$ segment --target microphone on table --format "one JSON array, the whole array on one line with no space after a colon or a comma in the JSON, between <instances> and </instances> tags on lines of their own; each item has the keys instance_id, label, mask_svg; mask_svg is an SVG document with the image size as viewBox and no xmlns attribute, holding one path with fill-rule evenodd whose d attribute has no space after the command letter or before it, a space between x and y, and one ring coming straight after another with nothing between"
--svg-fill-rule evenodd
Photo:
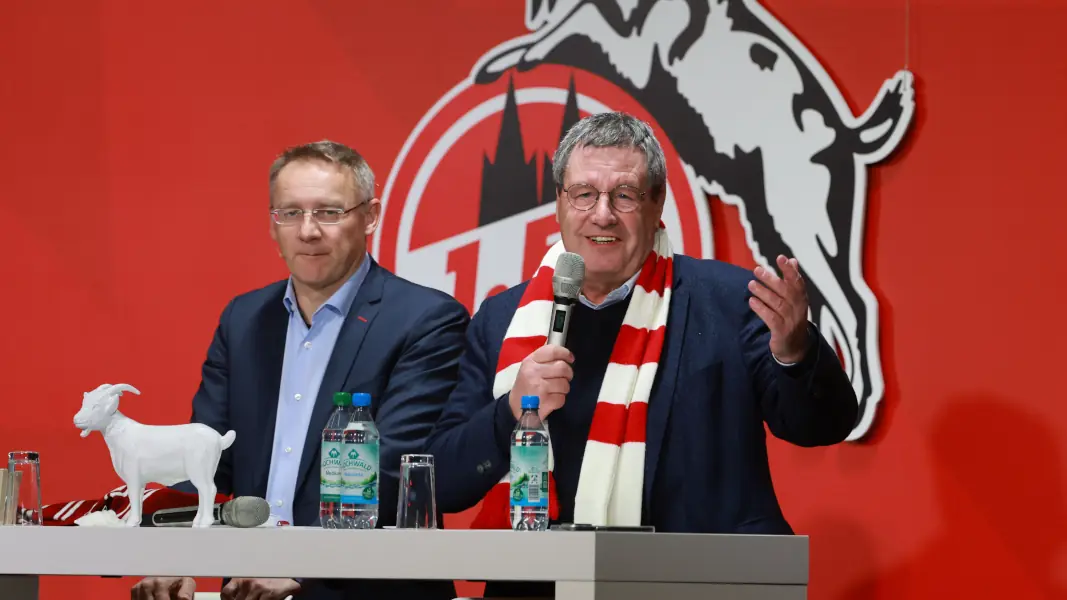
<instances>
[{"instance_id":1,"label":"microphone on table","mask_svg":"<svg viewBox=\"0 0 1067 600\"><path fill-rule=\"evenodd\" d=\"M585 269L584 261L580 255L572 252L565 252L557 258L553 278L553 289L554 301L547 343L564 346L568 330L572 310L577 301L584 281Z\"/></svg>"},{"instance_id":2,"label":"microphone on table","mask_svg":"<svg viewBox=\"0 0 1067 600\"><path fill-rule=\"evenodd\" d=\"M214 525L221 525L242 528L250 528L257 527L267 522L270 516L270 505L265 499L252 496L241 496L225 502L214 504L213 511ZM191 527L198 510L197 506L160 509L151 514L151 518L143 519L142 526L153 527Z\"/></svg>"}]
</instances>

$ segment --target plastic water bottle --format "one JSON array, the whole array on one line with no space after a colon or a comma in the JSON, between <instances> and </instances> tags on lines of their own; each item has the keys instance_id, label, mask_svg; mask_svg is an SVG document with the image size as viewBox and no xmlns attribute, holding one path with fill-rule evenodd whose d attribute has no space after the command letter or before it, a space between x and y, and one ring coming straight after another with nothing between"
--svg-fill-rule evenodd
<instances>
[{"instance_id":1,"label":"plastic water bottle","mask_svg":"<svg viewBox=\"0 0 1067 600\"><path fill-rule=\"evenodd\" d=\"M357 393L352 396L353 408L343 435L341 514L344 527L354 529L374 529L378 518L379 461L380 436L370 411L371 398L369 394Z\"/></svg>"},{"instance_id":2,"label":"plastic water bottle","mask_svg":"<svg viewBox=\"0 0 1067 600\"><path fill-rule=\"evenodd\" d=\"M510 477L510 488L511 522L513 530L536 531L547 530L549 525L549 482L548 473L550 440L546 424L538 416L539 396L523 396L521 400L522 413L512 435Z\"/></svg>"},{"instance_id":3,"label":"plastic water bottle","mask_svg":"<svg viewBox=\"0 0 1067 600\"><path fill-rule=\"evenodd\" d=\"M351 394L344 392L336 392L333 396L334 410L322 432L322 438L320 462L320 523L323 528L334 529L342 527L340 506L341 502L342 480L341 468L343 445L343 432L348 423L351 400Z\"/></svg>"}]
</instances>

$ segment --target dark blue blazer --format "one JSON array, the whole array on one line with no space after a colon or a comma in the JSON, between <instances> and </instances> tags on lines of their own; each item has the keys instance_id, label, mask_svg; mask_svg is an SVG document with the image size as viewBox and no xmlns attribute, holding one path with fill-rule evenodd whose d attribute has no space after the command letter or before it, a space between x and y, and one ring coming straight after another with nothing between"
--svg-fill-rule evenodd
<instances>
[{"instance_id":1,"label":"dark blue blazer","mask_svg":"<svg viewBox=\"0 0 1067 600\"><path fill-rule=\"evenodd\" d=\"M764 422L775 436L801 446L830 445L844 440L856 421L859 403L832 347L809 325L813 345L801 363L784 368L769 353L770 330L748 305L751 272L726 263L675 256L670 309L664 347L649 403L642 521L662 532L793 534L776 500L768 463ZM525 283L484 301L468 328L459 381L429 441L429 451L436 455L439 503L446 512L465 510L476 504L510 469L506 434L516 425L506 399L492 397L492 384L502 340L525 287Z\"/></svg>"},{"instance_id":2,"label":"dark blue blazer","mask_svg":"<svg viewBox=\"0 0 1067 600\"><path fill-rule=\"evenodd\" d=\"M318 520L320 436L332 409L332 394L337 391L371 393L372 413L381 432L379 527L395 524L401 454L425 452L425 442L455 384L469 314L452 296L397 277L373 261L346 317L324 375L305 440L294 497L294 526L314 526ZM266 497L288 318L283 302L286 280L234 298L223 311L202 370L202 381L193 401L192 421L206 424L221 432L236 430L235 443L222 454L215 482L220 493ZM451 581L419 582L350 580L345 582L307 582L300 598L454 598L454 587Z\"/></svg>"}]
</instances>

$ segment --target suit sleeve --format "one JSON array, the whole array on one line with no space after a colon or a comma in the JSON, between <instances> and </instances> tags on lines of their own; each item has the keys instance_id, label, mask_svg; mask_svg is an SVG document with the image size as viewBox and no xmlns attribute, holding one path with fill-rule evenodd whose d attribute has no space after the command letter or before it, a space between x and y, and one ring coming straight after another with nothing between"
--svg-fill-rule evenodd
<instances>
[{"instance_id":1,"label":"suit sleeve","mask_svg":"<svg viewBox=\"0 0 1067 600\"><path fill-rule=\"evenodd\" d=\"M836 353L811 323L807 323L810 343L808 351L799 363L786 367L775 360L769 349L770 331L760 317L748 307L747 301L750 294L746 292L742 301L744 305L741 340L745 363L753 377L762 415L773 435L796 445L807 447L829 445L844 441L857 420L858 402L850 382L842 368Z\"/></svg>"},{"instance_id":2,"label":"suit sleeve","mask_svg":"<svg viewBox=\"0 0 1067 600\"><path fill-rule=\"evenodd\" d=\"M222 434L232 428L229 419L229 365L228 342L229 323L234 301L232 299L222 313L202 367L202 376L200 385L193 399L191 422L206 424ZM222 453L215 477L215 482L218 492L227 495L233 494L233 451L230 447ZM185 491L196 492L187 481L174 487Z\"/></svg>"},{"instance_id":3,"label":"suit sleeve","mask_svg":"<svg viewBox=\"0 0 1067 600\"><path fill-rule=\"evenodd\" d=\"M404 454L427 452L427 440L455 385L464 337L470 318L465 308L457 302L449 300L436 303L414 321L415 326L408 332L404 347L392 369L375 418L381 437L381 451L380 462L383 481L379 488L382 526L395 523L400 457ZM438 486L443 478L437 472L435 479Z\"/></svg>"},{"instance_id":4,"label":"suit sleeve","mask_svg":"<svg viewBox=\"0 0 1067 600\"><path fill-rule=\"evenodd\" d=\"M516 423L508 403L507 395L497 398L492 395L495 364L491 363L490 342L487 333L488 300L475 316L467 333L463 356L460 362L458 382L429 440L429 451L434 454L438 476L437 496L440 508L446 512L458 512L475 506L509 470L509 449L508 438Z\"/></svg>"}]
</instances>

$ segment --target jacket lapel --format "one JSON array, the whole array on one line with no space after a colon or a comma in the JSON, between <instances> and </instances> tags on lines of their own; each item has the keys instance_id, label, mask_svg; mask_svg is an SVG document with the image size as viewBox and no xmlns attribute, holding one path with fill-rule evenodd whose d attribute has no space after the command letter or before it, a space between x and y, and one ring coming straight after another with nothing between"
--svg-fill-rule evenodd
<instances>
[{"instance_id":1,"label":"jacket lapel","mask_svg":"<svg viewBox=\"0 0 1067 600\"><path fill-rule=\"evenodd\" d=\"M335 392L342 391L356 362L356 359L367 332L373 322L379 307L385 280L384 271L371 259L370 269L351 306L340 331L321 383L309 425L301 458L295 490L299 491L305 484L314 465L317 469L322 432L333 410L332 397Z\"/></svg>"},{"instance_id":2,"label":"jacket lapel","mask_svg":"<svg viewBox=\"0 0 1067 600\"><path fill-rule=\"evenodd\" d=\"M681 363L681 353L688 313L689 296L678 270L678 262L675 261L675 279L672 285L671 308L668 316L667 339L663 354L669 358L669 362L661 364L658 374L658 381L649 404L646 431L646 449L642 509L644 520L649 514L652 488L673 401L678 371Z\"/></svg>"},{"instance_id":3,"label":"jacket lapel","mask_svg":"<svg viewBox=\"0 0 1067 600\"><path fill-rule=\"evenodd\" d=\"M253 471L253 488L260 497L266 496L276 419L289 315L283 303L283 298L286 288L283 282L276 297L267 303L256 331L256 340L253 346L256 355L254 364L258 373L251 401L257 404L256 414L259 422L256 427L248 430L260 439L253 438L253 448L260 448L254 456L262 458L256 461Z\"/></svg>"}]
</instances>

